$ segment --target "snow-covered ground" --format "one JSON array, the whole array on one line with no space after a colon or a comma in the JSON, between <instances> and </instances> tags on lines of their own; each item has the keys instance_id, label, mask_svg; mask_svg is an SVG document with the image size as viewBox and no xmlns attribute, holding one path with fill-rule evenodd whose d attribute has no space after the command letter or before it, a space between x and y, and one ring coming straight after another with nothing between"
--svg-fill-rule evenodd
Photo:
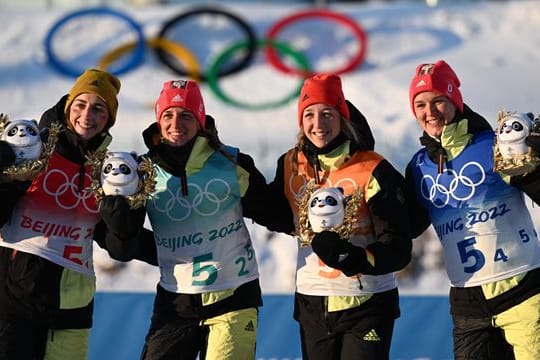
<instances>
[{"instance_id":1,"label":"snow-covered ground","mask_svg":"<svg viewBox=\"0 0 540 360\"><path fill-rule=\"evenodd\" d=\"M364 61L357 69L342 76L345 94L368 118L376 139L376 149L401 170L419 146L420 130L411 114L408 99L408 85L417 64L444 59L455 69L462 82L461 90L466 103L485 116L495 125L497 111L501 109L539 113L540 91L540 5L534 1L463 2L444 1L439 7L429 7L420 2L380 2L333 4L328 9L345 14L361 25L367 35L367 51ZM67 10L40 10L3 10L0 14L1 29L0 38L0 110L14 118L38 118L45 109L52 105L71 87L73 79L60 74L47 64L43 43L48 30ZM214 95L208 85L202 84L208 114L215 116L221 139L252 155L269 181L273 178L274 166L278 156L294 144L297 131L295 102L265 110L245 110L227 104ZM140 132L155 119L151 107L164 81L180 78L149 53L142 65L120 76L122 83L117 125L113 129L112 150L145 151ZM292 26L280 34L280 39L305 51L312 67L319 71L330 71L344 65L359 49L359 43L342 27L328 21L306 21L300 26ZM126 38L126 26L114 18L103 16L70 24L59 31L53 43L54 52L78 66L95 66L102 55ZM251 103L277 100L295 89L302 79L277 71L260 51L252 65L239 73L219 80L220 87L234 99ZM289 293L293 291L296 242L289 236L272 234L255 224L250 224L260 266L262 287L265 293ZM400 275L401 292L412 294L445 294L448 288L446 276L441 269L440 246L429 233L415 241L416 260ZM96 264L98 275L98 289L102 291L153 291L158 278L157 269L136 261L124 264L111 261L102 250L96 248ZM190 48L206 69L215 55L240 38L240 34L230 34L222 21L207 17L189 24L180 34L182 43ZM230 3L221 6L246 20L261 39L276 21L304 8L299 5ZM164 21L191 8L188 4L163 7L118 8L140 23L147 38L156 35ZM537 225L540 220L537 208L533 208Z\"/></svg>"}]
</instances>

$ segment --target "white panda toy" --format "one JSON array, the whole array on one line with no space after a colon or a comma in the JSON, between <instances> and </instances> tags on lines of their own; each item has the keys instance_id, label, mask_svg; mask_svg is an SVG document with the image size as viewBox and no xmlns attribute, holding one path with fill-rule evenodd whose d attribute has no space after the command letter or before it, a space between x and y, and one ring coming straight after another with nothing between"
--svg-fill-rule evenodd
<instances>
[{"instance_id":1,"label":"white panda toy","mask_svg":"<svg viewBox=\"0 0 540 360\"><path fill-rule=\"evenodd\" d=\"M106 155L101 168L101 174L100 176L102 189L105 195L115 195L130 196L136 194L139 184L139 180L137 156L135 152L108 152Z\"/></svg>"},{"instance_id":2,"label":"white panda toy","mask_svg":"<svg viewBox=\"0 0 540 360\"><path fill-rule=\"evenodd\" d=\"M5 141L10 144L16 157L15 164L19 164L24 160L36 160L40 157L42 149L42 143L39 130L38 125L36 120L23 120L15 120L7 122L1 136L1 140Z\"/></svg>"},{"instance_id":3,"label":"white panda toy","mask_svg":"<svg viewBox=\"0 0 540 360\"><path fill-rule=\"evenodd\" d=\"M345 215L345 197L342 188L336 187L329 187L327 188L321 188L313 192L309 200L308 218L312 229L316 233L338 227L343 224Z\"/></svg>"},{"instance_id":4,"label":"white panda toy","mask_svg":"<svg viewBox=\"0 0 540 360\"><path fill-rule=\"evenodd\" d=\"M529 135L533 122L533 118L529 117L527 113L509 113L498 122L497 135L498 148L503 159L511 159L528 153L529 149L525 142L525 138Z\"/></svg>"}]
</instances>

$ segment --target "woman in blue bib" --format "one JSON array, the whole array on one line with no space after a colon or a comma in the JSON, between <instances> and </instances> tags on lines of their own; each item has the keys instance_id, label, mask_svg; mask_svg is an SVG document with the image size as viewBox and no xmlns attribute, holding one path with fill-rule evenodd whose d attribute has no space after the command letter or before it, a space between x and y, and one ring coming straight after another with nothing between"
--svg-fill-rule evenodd
<instances>
[{"instance_id":1,"label":"woman in blue bib","mask_svg":"<svg viewBox=\"0 0 540 360\"><path fill-rule=\"evenodd\" d=\"M413 113L424 132L420 140L423 147L413 157L406 170L413 237L417 237L432 224L442 245L446 269L451 283L450 294L455 359L540 359L540 243L523 197L523 190L538 203L538 171L526 176L516 176L512 179L494 170L494 154L495 134L487 121L464 104L459 88L460 82L452 68L441 60L433 64L420 64L410 84L410 100Z\"/></svg>"}]
</instances>

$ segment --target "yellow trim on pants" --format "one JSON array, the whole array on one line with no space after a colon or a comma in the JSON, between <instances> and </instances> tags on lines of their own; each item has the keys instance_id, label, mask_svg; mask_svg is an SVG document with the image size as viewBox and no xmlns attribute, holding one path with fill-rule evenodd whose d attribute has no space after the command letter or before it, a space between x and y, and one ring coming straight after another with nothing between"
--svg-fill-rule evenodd
<instances>
[{"instance_id":1,"label":"yellow trim on pants","mask_svg":"<svg viewBox=\"0 0 540 360\"><path fill-rule=\"evenodd\" d=\"M49 330L47 340L44 360L86 360L88 357L88 342L90 331L90 329L63 329L61 330L55 329L53 330Z\"/></svg>"},{"instance_id":2,"label":"yellow trim on pants","mask_svg":"<svg viewBox=\"0 0 540 360\"><path fill-rule=\"evenodd\" d=\"M251 360L255 358L255 348L258 324L258 313L256 308L250 308L231 312L202 321L201 324L209 327L209 331L207 347L206 360L224 360L228 359L233 360Z\"/></svg>"},{"instance_id":3,"label":"yellow trim on pants","mask_svg":"<svg viewBox=\"0 0 540 360\"><path fill-rule=\"evenodd\" d=\"M60 309L73 309L85 307L92 301L96 291L95 277L86 275L66 268L64 268L62 275L60 286Z\"/></svg>"},{"instance_id":4,"label":"yellow trim on pants","mask_svg":"<svg viewBox=\"0 0 540 360\"><path fill-rule=\"evenodd\" d=\"M540 293L511 308L506 311L495 316L492 319L494 326L501 328L504 332L504 335L509 344L513 346L514 354L516 360L536 360L540 359Z\"/></svg>"}]
</instances>

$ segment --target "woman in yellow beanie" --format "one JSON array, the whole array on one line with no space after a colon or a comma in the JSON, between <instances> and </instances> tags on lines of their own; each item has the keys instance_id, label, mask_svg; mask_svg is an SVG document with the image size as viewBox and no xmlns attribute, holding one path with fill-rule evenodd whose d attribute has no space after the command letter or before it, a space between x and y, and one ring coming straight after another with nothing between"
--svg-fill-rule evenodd
<instances>
[{"instance_id":1,"label":"woman in yellow beanie","mask_svg":"<svg viewBox=\"0 0 540 360\"><path fill-rule=\"evenodd\" d=\"M39 125L41 130L50 129L55 122L61 129L47 168L30 181L14 181L0 184L0 195L4 201L0 211L0 252L0 359L87 359L89 331L92 325L93 301L95 290L95 278L92 255L94 228L100 218L94 197L90 191L90 169L85 157L86 153L106 148L112 139L108 131L115 122L118 104L117 97L121 82L114 76L104 71L91 69L84 72L76 81L68 94L62 97L59 102L42 115ZM0 145L0 169L11 165L10 147Z\"/></svg>"}]
</instances>

